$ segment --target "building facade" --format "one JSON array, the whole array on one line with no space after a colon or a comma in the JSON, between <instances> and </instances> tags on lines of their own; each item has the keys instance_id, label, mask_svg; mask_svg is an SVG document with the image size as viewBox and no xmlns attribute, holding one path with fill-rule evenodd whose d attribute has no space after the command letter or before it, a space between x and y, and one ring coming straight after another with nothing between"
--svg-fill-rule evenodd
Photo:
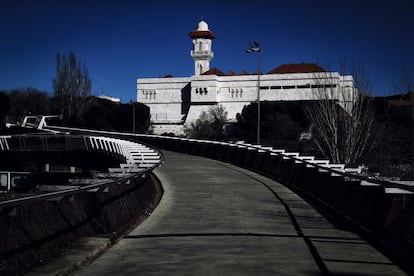
<instances>
[{"instance_id":1,"label":"building facade","mask_svg":"<svg viewBox=\"0 0 414 276\"><path fill-rule=\"evenodd\" d=\"M210 69L210 61L214 56L212 50L212 42L215 37L213 33L209 30L206 22L200 21L197 29L189 34L193 42L193 49L190 54L194 61L194 75L190 77L183 77L179 78L168 76L161 78L138 78L137 83L137 101L146 104L150 109L152 130L155 134L172 133L178 135L183 134L184 125L197 119L202 112L207 110L212 106L220 104L227 110L229 121L236 121L236 114L241 112L244 106L256 101L260 92L260 101L284 101L315 100L322 98L338 100L343 105L352 100L356 92L352 76L343 76L336 72L327 72L316 64L287 64L277 67L266 74L250 74L243 72L238 75L233 73L225 74L216 68Z\"/></svg>"}]
</instances>

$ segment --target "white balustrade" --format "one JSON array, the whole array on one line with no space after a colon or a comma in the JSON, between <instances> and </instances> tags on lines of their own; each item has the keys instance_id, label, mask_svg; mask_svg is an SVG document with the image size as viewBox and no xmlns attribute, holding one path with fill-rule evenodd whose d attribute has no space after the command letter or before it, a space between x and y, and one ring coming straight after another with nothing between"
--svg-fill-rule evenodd
<instances>
[{"instance_id":1,"label":"white balustrade","mask_svg":"<svg viewBox=\"0 0 414 276\"><path fill-rule=\"evenodd\" d=\"M110 168L109 171L112 174L121 174L137 172L144 170L142 169L150 168L156 164L160 163L161 157L158 152L144 145L137 143L129 141L114 138L106 137L89 136L90 142L93 149L100 150L107 152L114 153L121 155L125 158L126 163L120 165L120 168Z\"/></svg>"}]
</instances>

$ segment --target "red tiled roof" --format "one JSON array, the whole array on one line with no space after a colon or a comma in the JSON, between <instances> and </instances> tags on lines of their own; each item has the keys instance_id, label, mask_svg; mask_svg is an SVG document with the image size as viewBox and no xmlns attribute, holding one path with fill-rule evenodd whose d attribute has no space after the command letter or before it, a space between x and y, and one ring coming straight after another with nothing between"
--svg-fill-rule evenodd
<instances>
[{"instance_id":1,"label":"red tiled roof","mask_svg":"<svg viewBox=\"0 0 414 276\"><path fill-rule=\"evenodd\" d=\"M202 75L211 75L224 76L225 74L217 68L215 67L213 67L213 68L201 74Z\"/></svg>"},{"instance_id":2,"label":"red tiled roof","mask_svg":"<svg viewBox=\"0 0 414 276\"><path fill-rule=\"evenodd\" d=\"M189 36L192 38L204 38L215 39L215 37L213 33L209 31L193 31L189 33Z\"/></svg>"},{"instance_id":3,"label":"red tiled roof","mask_svg":"<svg viewBox=\"0 0 414 276\"><path fill-rule=\"evenodd\" d=\"M301 63L299 64L283 64L267 73L270 74L277 74L298 73L309 73L322 72L326 72L324 69L317 65L313 63L309 63L309 64L305 63Z\"/></svg>"}]
</instances>

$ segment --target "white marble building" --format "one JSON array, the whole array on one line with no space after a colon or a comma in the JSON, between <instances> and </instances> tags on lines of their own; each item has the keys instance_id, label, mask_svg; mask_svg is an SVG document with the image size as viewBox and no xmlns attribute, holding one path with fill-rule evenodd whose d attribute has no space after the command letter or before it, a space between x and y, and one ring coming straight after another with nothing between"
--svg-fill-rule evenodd
<instances>
[{"instance_id":1,"label":"white marble building","mask_svg":"<svg viewBox=\"0 0 414 276\"><path fill-rule=\"evenodd\" d=\"M225 74L216 68L210 69L210 62L213 57L212 46L212 41L216 36L209 30L206 22L200 21L197 30L190 32L194 47L190 54L194 61L194 76L188 77L139 78L137 82L137 101L145 104L150 107L152 127L155 134L169 133L182 134L184 124L196 120L203 111L214 105L220 104L224 106L230 120L235 120L236 114L241 112L244 106L257 101L258 91L258 75L244 72L238 75L233 73ZM342 76L336 72L327 72L322 68L314 64L300 64L286 64L278 67L265 74L260 74L260 101L281 101L314 100L321 96L321 91L329 91L329 95L322 95L333 99L337 99L341 102L353 98L353 93L355 93L354 84L352 76Z\"/></svg>"}]
</instances>

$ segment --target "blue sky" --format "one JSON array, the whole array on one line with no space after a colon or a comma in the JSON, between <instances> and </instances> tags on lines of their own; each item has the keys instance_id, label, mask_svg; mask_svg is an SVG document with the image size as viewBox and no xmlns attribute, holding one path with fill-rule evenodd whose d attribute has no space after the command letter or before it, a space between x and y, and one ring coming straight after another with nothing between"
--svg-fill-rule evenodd
<instances>
[{"instance_id":1,"label":"blue sky","mask_svg":"<svg viewBox=\"0 0 414 276\"><path fill-rule=\"evenodd\" d=\"M140 77L159 77L169 74L180 77L193 75L194 65L189 53L193 45L187 33L195 29L202 15L217 39L213 41L214 58L211 62L211 67L216 67L225 72L246 70L251 73L257 69L257 58L253 55L247 55L244 51L250 40L260 41L262 52L262 71L267 72L284 63L316 63L336 71L340 59L362 61L371 82L371 93L381 96L398 93L396 86L401 77L401 62L414 69L414 2L410 0L350 0L346 1L302 0L279 1L259 0L249 2L237 0L181 1L75 0L2 0L0 4L0 90L27 87L33 87L53 93L52 80L55 76L56 53L75 53L78 60L87 67L92 83L92 91L94 95L105 94L120 98L124 103L136 98L136 79Z\"/></svg>"}]
</instances>

